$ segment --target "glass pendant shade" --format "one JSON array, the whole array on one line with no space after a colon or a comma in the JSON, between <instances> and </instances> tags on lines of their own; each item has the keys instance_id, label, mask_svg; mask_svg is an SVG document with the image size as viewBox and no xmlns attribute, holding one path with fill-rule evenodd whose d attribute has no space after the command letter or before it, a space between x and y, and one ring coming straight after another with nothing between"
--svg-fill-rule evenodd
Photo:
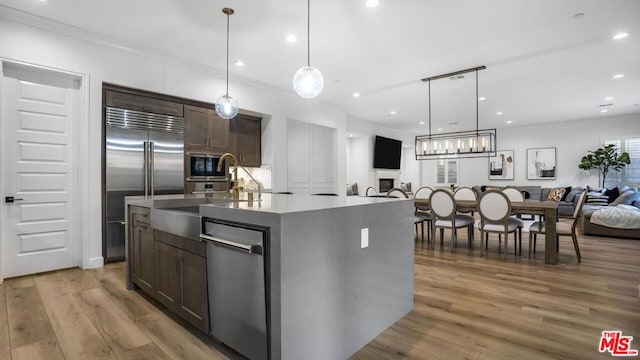
<instances>
[{"instance_id":1,"label":"glass pendant shade","mask_svg":"<svg viewBox=\"0 0 640 360\"><path fill-rule=\"evenodd\" d=\"M219 116L224 119L232 119L238 114L239 110L239 106L237 101L233 98L227 94L226 94L217 99L215 106L215 110L218 115Z\"/></svg>"},{"instance_id":2,"label":"glass pendant shade","mask_svg":"<svg viewBox=\"0 0 640 360\"><path fill-rule=\"evenodd\" d=\"M293 81L293 85L294 89L299 96L305 98L313 98L320 94L323 89L324 81L322 74L319 70L311 66L303 66L294 74Z\"/></svg>"}]
</instances>

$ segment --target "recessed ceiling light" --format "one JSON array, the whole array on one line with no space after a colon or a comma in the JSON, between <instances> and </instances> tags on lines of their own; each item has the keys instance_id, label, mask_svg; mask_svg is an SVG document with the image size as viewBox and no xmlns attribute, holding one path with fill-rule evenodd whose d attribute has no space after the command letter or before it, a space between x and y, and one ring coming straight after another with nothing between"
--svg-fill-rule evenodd
<instances>
[{"instance_id":1,"label":"recessed ceiling light","mask_svg":"<svg viewBox=\"0 0 640 360\"><path fill-rule=\"evenodd\" d=\"M610 101L614 99L613 97L605 97L605 101Z\"/></svg>"},{"instance_id":2,"label":"recessed ceiling light","mask_svg":"<svg viewBox=\"0 0 640 360\"><path fill-rule=\"evenodd\" d=\"M602 113L605 113L609 111L607 109L603 109L599 111Z\"/></svg>"},{"instance_id":3,"label":"recessed ceiling light","mask_svg":"<svg viewBox=\"0 0 640 360\"><path fill-rule=\"evenodd\" d=\"M624 77L624 74L617 74L612 77L614 79L619 79Z\"/></svg>"},{"instance_id":4,"label":"recessed ceiling light","mask_svg":"<svg viewBox=\"0 0 640 360\"><path fill-rule=\"evenodd\" d=\"M485 97L479 97L478 100L481 101L485 101L488 99Z\"/></svg>"},{"instance_id":5,"label":"recessed ceiling light","mask_svg":"<svg viewBox=\"0 0 640 360\"><path fill-rule=\"evenodd\" d=\"M246 64L242 61L244 60L238 59L233 62L234 65L238 67L242 67Z\"/></svg>"},{"instance_id":6,"label":"recessed ceiling light","mask_svg":"<svg viewBox=\"0 0 640 360\"><path fill-rule=\"evenodd\" d=\"M370 8L373 8L379 6L379 0L367 0L366 2L366 6Z\"/></svg>"},{"instance_id":7,"label":"recessed ceiling light","mask_svg":"<svg viewBox=\"0 0 640 360\"><path fill-rule=\"evenodd\" d=\"M629 34L628 32L622 32L615 34L613 37L614 40L617 40L625 38L630 35Z\"/></svg>"},{"instance_id":8,"label":"recessed ceiling light","mask_svg":"<svg viewBox=\"0 0 640 360\"><path fill-rule=\"evenodd\" d=\"M349 134L349 137L352 138L353 138L353 134Z\"/></svg>"},{"instance_id":9,"label":"recessed ceiling light","mask_svg":"<svg viewBox=\"0 0 640 360\"><path fill-rule=\"evenodd\" d=\"M424 125L426 123L424 121L420 121L419 123L420 125Z\"/></svg>"},{"instance_id":10,"label":"recessed ceiling light","mask_svg":"<svg viewBox=\"0 0 640 360\"><path fill-rule=\"evenodd\" d=\"M392 110L392 111L389 112L389 115L392 116L393 116L397 114L397 112Z\"/></svg>"},{"instance_id":11,"label":"recessed ceiling light","mask_svg":"<svg viewBox=\"0 0 640 360\"><path fill-rule=\"evenodd\" d=\"M356 92L355 92L351 95L355 98L356 98L360 97L360 93Z\"/></svg>"},{"instance_id":12,"label":"recessed ceiling light","mask_svg":"<svg viewBox=\"0 0 640 360\"><path fill-rule=\"evenodd\" d=\"M513 121L509 120L505 122L508 124L511 124L512 122Z\"/></svg>"},{"instance_id":13,"label":"recessed ceiling light","mask_svg":"<svg viewBox=\"0 0 640 360\"><path fill-rule=\"evenodd\" d=\"M288 36L287 34L286 41L288 43L295 43L297 41L297 37L293 34L289 34Z\"/></svg>"},{"instance_id":14,"label":"recessed ceiling light","mask_svg":"<svg viewBox=\"0 0 640 360\"><path fill-rule=\"evenodd\" d=\"M497 113L496 111L496 115L503 115L503 112L502 111L498 111Z\"/></svg>"},{"instance_id":15,"label":"recessed ceiling light","mask_svg":"<svg viewBox=\"0 0 640 360\"><path fill-rule=\"evenodd\" d=\"M438 128L437 131L442 131L443 129L442 128Z\"/></svg>"}]
</instances>

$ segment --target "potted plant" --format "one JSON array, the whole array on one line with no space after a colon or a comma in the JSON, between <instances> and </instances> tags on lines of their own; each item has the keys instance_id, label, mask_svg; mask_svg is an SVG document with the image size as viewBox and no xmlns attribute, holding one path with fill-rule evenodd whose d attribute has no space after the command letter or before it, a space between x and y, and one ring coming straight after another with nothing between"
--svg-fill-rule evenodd
<instances>
[{"instance_id":1,"label":"potted plant","mask_svg":"<svg viewBox=\"0 0 640 360\"><path fill-rule=\"evenodd\" d=\"M598 169L602 175L602 187L604 187L606 177L610 170L620 171L624 167L631 163L629 153L623 152L619 156L614 144L609 144L590 152L587 155L582 157L581 161L578 167L584 170Z\"/></svg>"}]
</instances>

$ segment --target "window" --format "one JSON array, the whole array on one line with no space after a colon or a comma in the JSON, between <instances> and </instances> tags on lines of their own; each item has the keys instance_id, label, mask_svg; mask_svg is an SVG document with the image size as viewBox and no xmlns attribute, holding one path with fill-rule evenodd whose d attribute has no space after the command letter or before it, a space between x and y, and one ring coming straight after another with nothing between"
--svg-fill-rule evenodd
<instances>
[{"instance_id":1,"label":"window","mask_svg":"<svg viewBox=\"0 0 640 360\"><path fill-rule=\"evenodd\" d=\"M458 167L458 163L457 159L445 159L441 160L436 160L436 184L455 184L459 181L457 179Z\"/></svg>"},{"instance_id":2,"label":"window","mask_svg":"<svg viewBox=\"0 0 640 360\"><path fill-rule=\"evenodd\" d=\"M610 188L620 185L625 185L635 187L640 186L640 137L635 137L633 138L606 140L604 144L614 144L619 154L622 152L629 152L631 163L625 166L620 172L611 169L605 180L605 187Z\"/></svg>"}]
</instances>

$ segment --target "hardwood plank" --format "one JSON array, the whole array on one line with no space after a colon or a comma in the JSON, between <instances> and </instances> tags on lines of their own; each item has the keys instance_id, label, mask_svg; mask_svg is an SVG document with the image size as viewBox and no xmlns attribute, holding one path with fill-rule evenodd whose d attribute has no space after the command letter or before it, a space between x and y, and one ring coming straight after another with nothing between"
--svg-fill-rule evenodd
<instances>
[{"instance_id":1,"label":"hardwood plank","mask_svg":"<svg viewBox=\"0 0 640 360\"><path fill-rule=\"evenodd\" d=\"M44 340L20 347L12 349L12 360L63 360L64 358L56 340L54 338L49 340Z\"/></svg>"},{"instance_id":2,"label":"hardwood plank","mask_svg":"<svg viewBox=\"0 0 640 360\"><path fill-rule=\"evenodd\" d=\"M96 288L75 294L80 304L97 329L100 334L112 349L117 354L146 345L151 341L136 325L133 321L110 300L108 294L102 288Z\"/></svg>"},{"instance_id":3,"label":"hardwood plank","mask_svg":"<svg viewBox=\"0 0 640 360\"><path fill-rule=\"evenodd\" d=\"M187 360L206 359L228 359L223 354L207 345L183 327L164 314L159 312L155 312L144 316L139 319L139 324L144 331L158 346L165 353L172 359L183 359Z\"/></svg>"},{"instance_id":4,"label":"hardwood plank","mask_svg":"<svg viewBox=\"0 0 640 360\"><path fill-rule=\"evenodd\" d=\"M74 293L81 292L87 290L98 288L99 284L84 271L78 268L72 268L60 272L68 288Z\"/></svg>"},{"instance_id":5,"label":"hardwood plank","mask_svg":"<svg viewBox=\"0 0 640 360\"><path fill-rule=\"evenodd\" d=\"M11 350L9 338L9 328L7 316L6 300L5 293L5 284L0 284L0 359L11 359Z\"/></svg>"},{"instance_id":6,"label":"hardwood plank","mask_svg":"<svg viewBox=\"0 0 640 360\"><path fill-rule=\"evenodd\" d=\"M118 360L169 360L170 358L154 343L150 343L141 347L127 351L118 355Z\"/></svg>"},{"instance_id":7,"label":"hardwood plank","mask_svg":"<svg viewBox=\"0 0 640 360\"><path fill-rule=\"evenodd\" d=\"M17 348L43 341L51 341L55 339L55 335L50 323L38 292L36 286L20 287L14 287L14 282L10 278L7 282L9 286L6 287L7 316L9 327L10 340L12 348ZM19 281L21 286L23 281Z\"/></svg>"},{"instance_id":8,"label":"hardwood plank","mask_svg":"<svg viewBox=\"0 0 640 360\"><path fill-rule=\"evenodd\" d=\"M59 273L50 273L43 276L36 276L35 282L41 297L60 346L65 358L78 359L115 359L113 353L91 321L84 312L63 278L66 271Z\"/></svg>"}]
</instances>

